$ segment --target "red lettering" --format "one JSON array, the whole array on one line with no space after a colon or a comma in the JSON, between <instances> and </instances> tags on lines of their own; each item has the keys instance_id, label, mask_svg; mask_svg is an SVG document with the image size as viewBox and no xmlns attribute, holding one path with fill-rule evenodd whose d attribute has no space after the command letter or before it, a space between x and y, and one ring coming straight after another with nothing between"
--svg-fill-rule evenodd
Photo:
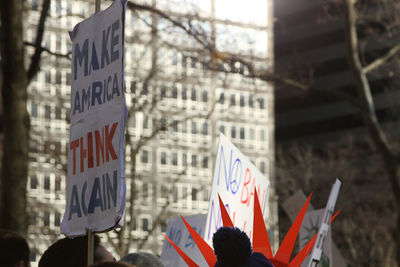
<instances>
[{"instance_id":1,"label":"red lettering","mask_svg":"<svg viewBox=\"0 0 400 267\"><path fill-rule=\"evenodd\" d=\"M113 137L115 133L116 128L118 124L118 122L115 122L112 126L110 134L108 131L109 127L109 125L106 125L105 128L105 140L106 158L107 163L109 160L109 152L111 155L112 160L114 160L118 158L115 152L112 142Z\"/></svg>"},{"instance_id":2,"label":"red lettering","mask_svg":"<svg viewBox=\"0 0 400 267\"><path fill-rule=\"evenodd\" d=\"M102 134L100 137L100 133L97 129L95 132L96 153L96 162L97 166L100 166L100 151L101 153L101 157L103 164L104 162L104 129L102 129Z\"/></svg>"},{"instance_id":3,"label":"red lettering","mask_svg":"<svg viewBox=\"0 0 400 267\"><path fill-rule=\"evenodd\" d=\"M87 156L87 150L84 149L84 140L82 136L80 139L80 171L83 172L84 172L84 163L85 163L84 161Z\"/></svg>"},{"instance_id":4,"label":"red lettering","mask_svg":"<svg viewBox=\"0 0 400 267\"><path fill-rule=\"evenodd\" d=\"M76 150L79 145L79 140L77 140L79 139L75 140L71 142L70 143L70 150L74 151L73 152L73 175L77 174L76 173Z\"/></svg>"},{"instance_id":5,"label":"red lettering","mask_svg":"<svg viewBox=\"0 0 400 267\"><path fill-rule=\"evenodd\" d=\"M92 136L93 136L92 132L89 132L87 135L87 142L88 150L87 148L88 156L88 168L92 168L94 167L93 152L93 143Z\"/></svg>"},{"instance_id":6,"label":"red lettering","mask_svg":"<svg viewBox=\"0 0 400 267\"><path fill-rule=\"evenodd\" d=\"M243 204L246 204L247 201L249 196L249 190L247 185L250 183L251 179L251 173L248 167L245 172L244 183L241 194L241 199L240 199ZM243 198L244 194L245 192L246 194L245 198Z\"/></svg>"}]
</instances>

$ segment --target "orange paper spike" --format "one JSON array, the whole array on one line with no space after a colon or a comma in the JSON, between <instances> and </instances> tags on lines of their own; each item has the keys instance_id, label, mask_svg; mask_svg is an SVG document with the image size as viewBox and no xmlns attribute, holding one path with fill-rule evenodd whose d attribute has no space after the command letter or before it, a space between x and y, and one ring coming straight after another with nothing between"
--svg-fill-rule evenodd
<instances>
[{"instance_id":1,"label":"orange paper spike","mask_svg":"<svg viewBox=\"0 0 400 267\"><path fill-rule=\"evenodd\" d=\"M203 239L187 222L182 216L181 217L187 228L189 232L196 244L206 261L210 267L214 267L214 266L216 262L216 257L213 250Z\"/></svg>"},{"instance_id":2,"label":"orange paper spike","mask_svg":"<svg viewBox=\"0 0 400 267\"><path fill-rule=\"evenodd\" d=\"M288 232L281 244L274 258L275 260L288 264L290 259L291 254L299 231L310 200L312 193L311 193L303 207Z\"/></svg>"},{"instance_id":3,"label":"orange paper spike","mask_svg":"<svg viewBox=\"0 0 400 267\"><path fill-rule=\"evenodd\" d=\"M259 201L258 196L256 189L255 190L254 208L253 231L253 251L255 252L259 252L261 253L269 259L272 259L273 257L272 253L269 239L267 231L263 217L262 212Z\"/></svg>"},{"instance_id":4,"label":"orange paper spike","mask_svg":"<svg viewBox=\"0 0 400 267\"><path fill-rule=\"evenodd\" d=\"M219 195L218 193L218 195L220 208L223 224L224 227L234 227L234 226L228 213Z\"/></svg>"},{"instance_id":5,"label":"orange paper spike","mask_svg":"<svg viewBox=\"0 0 400 267\"><path fill-rule=\"evenodd\" d=\"M192 259L176 245L168 236L164 235L164 236L172 245L185 262L187 263L189 267L199 267Z\"/></svg>"},{"instance_id":6,"label":"orange paper spike","mask_svg":"<svg viewBox=\"0 0 400 267\"><path fill-rule=\"evenodd\" d=\"M342 210L341 208L340 210L335 213L331 218L330 221L330 225L332 222L335 218Z\"/></svg>"},{"instance_id":7,"label":"orange paper spike","mask_svg":"<svg viewBox=\"0 0 400 267\"><path fill-rule=\"evenodd\" d=\"M300 267L305 258L306 258L311 251L314 246L316 239L318 235L318 231L313 237L303 248L290 263L289 266L290 267Z\"/></svg>"}]
</instances>

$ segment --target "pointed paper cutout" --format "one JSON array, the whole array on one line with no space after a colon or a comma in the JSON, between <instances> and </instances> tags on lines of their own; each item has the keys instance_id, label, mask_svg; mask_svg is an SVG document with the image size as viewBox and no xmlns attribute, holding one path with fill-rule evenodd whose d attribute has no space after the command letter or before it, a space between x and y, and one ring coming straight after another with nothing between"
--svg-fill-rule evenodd
<instances>
[{"instance_id":1,"label":"pointed paper cutout","mask_svg":"<svg viewBox=\"0 0 400 267\"><path fill-rule=\"evenodd\" d=\"M224 227L234 227L234 226L228 213L223 202L222 201L219 194L218 195L220 208L223 224Z\"/></svg>"},{"instance_id":2,"label":"pointed paper cutout","mask_svg":"<svg viewBox=\"0 0 400 267\"><path fill-rule=\"evenodd\" d=\"M171 244L182 258L188 265L190 267L199 267L199 265L194 262L191 258L174 243L168 236L164 235L164 236Z\"/></svg>"},{"instance_id":3,"label":"pointed paper cutout","mask_svg":"<svg viewBox=\"0 0 400 267\"><path fill-rule=\"evenodd\" d=\"M302 222L312 195L312 192L303 206L296 219L293 223L287 234L281 244L276 254L275 255L274 259L283 263L289 263L290 258L293 250L294 245L300 229Z\"/></svg>"},{"instance_id":4,"label":"pointed paper cutout","mask_svg":"<svg viewBox=\"0 0 400 267\"><path fill-rule=\"evenodd\" d=\"M318 231L313 237L294 258L294 259L290 262L289 267L300 267L305 258L306 258L313 248L317 237L318 235Z\"/></svg>"},{"instance_id":5,"label":"pointed paper cutout","mask_svg":"<svg viewBox=\"0 0 400 267\"><path fill-rule=\"evenodd\" d=\"M267 231L264 220L258 197L257 191L258 190L254 189L255 193L254 192L255 197L254 202L254 208L253 231L253 251L255 252L259 252L261 253L269 259L273 258L271 247Z\"/></svg>"},{"instance_id":6,"label":"pointed paper cutout","mask_svg":"<svg viewBox=\"0 0 400 267\"><path fill-rule=\"evenodd\" d=\"M194 241L210 267L214 267L214 266L216 262L216 257L213 250L203 239L187 222L182 216L181 217Z\"/></svg>"},{"instance_id":7,"label":"pointed paper cutout","mask_svg":"<svg viewBox=\"0 0 400 267\"><path fill-rule=\"evenodd\" d=\"M341 208L339 211L338 211L331 217L330 222L329 224L333 223L332 222L335 218L342 210Z\"/></svg>"}]
</instances>

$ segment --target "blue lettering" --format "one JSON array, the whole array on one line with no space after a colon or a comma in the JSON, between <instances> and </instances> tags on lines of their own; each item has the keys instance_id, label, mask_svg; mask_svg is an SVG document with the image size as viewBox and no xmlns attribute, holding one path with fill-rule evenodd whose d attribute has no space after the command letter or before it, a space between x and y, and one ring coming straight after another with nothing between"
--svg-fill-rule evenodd
<instances>
[{"instance_id":1,"label":"blue lettering","mask_svg":"<svg viewBox=\"0 0 400 267\"><path fill-rule=\"evenodd\" d=\"M102 47L101 64L101 68L104 68L105 64L105 62L108 66L110 62L109 55L107 47L108 40L110 32L111 27L108 27L107 30L103 30L102 35Z\"/></svg>"},{"instance_id":2,"label":"blue lettering","mask_svg":"<svg viewBox=\"0 0 400 267\"><path fill-rule=\"evenodd\" d=\"M85 182L82 189L81 196L81 204L82 210L84 215L87 216L87 209L85 197L86 196L87 182Z\"/></svg>"},{"instance_id":3,"label":"blue lettering","mask_svg":"<svg viewBox=\"0 0 400 267\"><path fill-rule=\"evenodd\" d=\"M75 112L78 111L78 113L81 113L81 109L80 109L81 107L80 102L80 98L79 91L77 91L75 95L74 103L73 114L74 116L75 114Z\"/></svg>"},{"instance_id":4,"label":"blue lettering","mask_svg":"<svg viewBox=\"0 0 400 267\"><path fill-rule=\"evenodd\" d=\"M71 220L72 214L77 213L77 215L79 218L83 216L82 215L80 207L79 199L76 185L75 184L72 188L71 198L70 209L69 219L67 220Z\"/></svg>"},{"instance_id":5,"label":"blue lettering","mask_svg":"<svg viewBox=\"0 0 400 267\"><path fill-rule=\"evenodd\" d=\"M100 207L102 212L104 210L101 195L100 186L100 182L99 177L95 177L93 185L89 203L88 212L90 214L94 213L94 211L96 207Z\"/></svg>"},{"instance_id":6,"label":"blue lettering","mask_svg":"<svg viewBox=\"0 0 400 267\"><path fill-rule=\"evenodd\" d=\"M82 102L81 100L82 106L81 111L82 113L85 109L85 105L87 105L87 109L89 110L90 104L90 85L87 90L86 92L85 89L82 89L82 95L81 93L82 98Z\"/></svg>"},{"instance_id":7,"label":"blue lettering","mask_svg":"<svg viewBox=\"0 0 400 267\"><path fill-rule=\"evenodd\" d=\"M113 87L111 100L114 96L114 94L117 94L117 96L120 96L118 85L118 78L117 73L114 74ZM109 80L111 80L111 77L109 77Z\"/></svg>"},{"instance_id":8,"label":"blue lettering","mask_svg":"<svg viewBox=\"0 0 400 267\"><path fill-rule=\"evenodd\" d=\"M111 49L111 62L113 62L119 58L119 50L114 51L114 47L119 43L119 34L115 35L115 33L119 28L119 19L112 24L112 26Z\"/></svg>"},{"instance_id":9,"label":"blue lettering","mask_svg":"<svg viewBox=\"0 0 400 267\"><path fill-rule=\"evenodd\" d=\"M103 86L101 82L97 81L92 83L92 93L91 106L95 106L95 100L97 99L98 104L101 105L102 103L101 96L103 88Z\"/></svg>"},{"instance_id":10,"label":"blue lettering","mask_svg":"<svg viewBox=\"0 0 400 267\"><path fill-rule=\"evenodd\" d=\"M225 178L226 191L230 191L229 190L235 195L238 191L240 186L241 180L242 168L242 164L239 158L236 158L232 164L233 157L233 153L232 149L230 152L230 156L229 173L227 173L226 163L225 159L224 150L223 146L221 146L220 153L220 158L218 164L218 172L217 185L219 185L221 173L221 166L223 163L223 174Z\"/></svg>"},{"instance_id":11,"label":"blue lettering","mask_svg":"<svg viewBox=\"0 0 400 267\"><path fill-rule=\"evenodd\" d=\"M106 183L107 193L108 205L108 209L110 209L110 196L113 202L113 207L116 207L117 195L117 172L118 171L114 170L113 175L113 185L111 185L111 181L109 176L107 172L106 175Z\"/></svg>"},{"instance_id":12,"label":"blue lettering","mask_svg":"<svg viewBox=\"0 0 400 267\"><path fill-rule=\"evenodd\" d=\"M95 44L93 41L92 48L92 55L90 67L89 72L90 75L91 73L92 67L93 69L94 70L98 70L99 68L98 58L96 49Z\"/></svg>"},{"instance_id":13,"label":"blue lettering","mask_svg":"<svg viewBox=\"0 0 400 267\"><path fill-rule=\"evenodd\" d=\"M87 76L88 74L88 40L87 38L84 42L83 46L82 51L80 50L79 43L77 43L75 44L74 53L74 80L78 79L77 78L78 64L78 60L81 67L83 62L84 62L84 76Z\"/></svg>"}]
</instances>

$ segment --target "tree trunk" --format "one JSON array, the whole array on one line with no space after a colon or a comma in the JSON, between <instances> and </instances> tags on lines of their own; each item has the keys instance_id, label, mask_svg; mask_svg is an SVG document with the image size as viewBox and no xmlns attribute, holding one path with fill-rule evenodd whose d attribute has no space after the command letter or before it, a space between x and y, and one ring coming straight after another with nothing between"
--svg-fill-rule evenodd
<instances>
[{"instance_id":1,"label":"tree trunk","mask_svg":"<svg viewBox=\"0 0 400 267\"><path fill-rule=\"evenodd\" d=\"M2 34L1 45L2 73L3 79L2 88L3 118L3 129L4 133L3 146L2 170L1 175L1 208L0 227L12 230L26 235L28 223L26 209L26 189L28 169L29 124L29 116L26 105L27 101L27 77L25 69L25 62L23 40L23 16L24 0L1 1L1 22Z\"/></svg>"}]
</instances>

